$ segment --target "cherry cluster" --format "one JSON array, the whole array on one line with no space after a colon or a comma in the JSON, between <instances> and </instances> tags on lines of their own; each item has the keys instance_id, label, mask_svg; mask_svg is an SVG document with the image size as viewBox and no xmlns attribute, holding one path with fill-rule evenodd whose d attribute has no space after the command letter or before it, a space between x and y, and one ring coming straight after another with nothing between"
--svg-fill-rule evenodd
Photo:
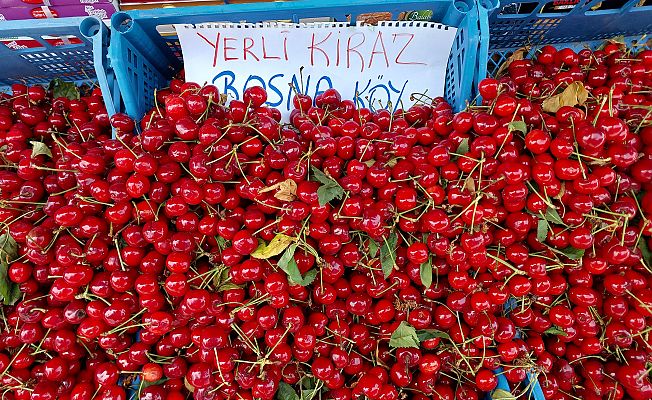
<instances>
[{"instance_id":1,"label":"cherry cluster","mask_svg":"<svg viewBox=\"0 0 652 400\"><path fill-rule=\"evenodd\" d=\"M542 48L529 58L513 56L497 76L480 82L481 103L457 114L441 97L399 111L365 109L331 89L313 98L297 92L288 124L283 124L280 111L266 106L267 94L262 87L247 88L241 100L226 101L215 87L173 79L169 88L156 92L155 107L139 122L119 113L109 119L98 92L72 99L54 97L43 88L14 85L12 94L0 96L0 298L0 383L4 400L244 399L443 399L515 398L539 385L546 399L651 399L652 350L652 222L652 51L634 51L612 41L597 51ZM495 388L504 376L511 391Z\"/></svg>"}]
</instances>

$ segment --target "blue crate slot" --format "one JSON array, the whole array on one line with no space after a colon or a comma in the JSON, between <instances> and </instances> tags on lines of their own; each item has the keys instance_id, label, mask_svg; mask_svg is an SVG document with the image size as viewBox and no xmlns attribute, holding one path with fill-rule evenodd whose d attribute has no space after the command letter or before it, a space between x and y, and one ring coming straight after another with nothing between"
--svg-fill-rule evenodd
<instances>
[{"instance_id":1,"label":"blue crate slot","mask_svg":"<svg viewBox=\"0 0 652 400\"><path fill-rule=\"evenodd\" d=\"M349 21L355 22L358 15L371 12L390 12L395 20L403 11L429 10L433 12L431 21L458 27L458 32L449 58L445 89L446 98L457 109L463 108L477 85L475 78L484 75L485 63L479 68L478 53L482 36L487 40L488 25L479 21L480 16L475 0L389 0L382 2L370 0L308 0L304 1L239 4L216 6L118 12L112 18L112 31L109 52L110 63L116 74L125 110L129 115L138 120L153 106L154 90L166 87L169 81L182 67L182 56L179 41L174 33L162 35L156 29L174 24L193 24L209 22L260 22L277 20L298 23L307 18L328 18L332 21L342 22Z\"/></svg>"},{"instance_id":2,"label":"blue crate slot","mask_svg":"<svg viewBox=\"0 0 652 400\"><path fill-rule=\"evenodd\" d=\"M4 44L0 43L0 57L3 61L0 73L0 90L9 91L12 84L19 83L30 85L40 84L46 85L56 77L79 84L98 82L102 90L109 115L113 114L113 97L110 88L113 77L106 77L101 55L106 54L109 30L99 19L92 17L79 17L77 18L66 18L0 22L0 39L5 39ZM6 39L27 38L39 44L39 47L30 48L8 47ZM64 45L55 46L47 42L46 37L64 38ZM82 43L70 43L76 38Z\"/></svg>"},{"instance_id":3,"label":"blue crate slot","mask_svg":"<svg viewBox=\"0 0 652 400\"><path fill-rule=\"evenodd\" d=\"M530 45L532 53L539 47L549 44L559 48L570 47L577 51L586 48L594 49L604 43L605 39L623 36L628 46L650 48L649 37L643 37L652 33L652 6L638 6L639 0L628 0L609 8L603 8L600 0L589 0L581 1L572 8L554 10L550 7L554 0L489 0L482 3L488 14L490 38L488 52L487 71L491 76L515 50Z\"/></svg>"}]
</instances>

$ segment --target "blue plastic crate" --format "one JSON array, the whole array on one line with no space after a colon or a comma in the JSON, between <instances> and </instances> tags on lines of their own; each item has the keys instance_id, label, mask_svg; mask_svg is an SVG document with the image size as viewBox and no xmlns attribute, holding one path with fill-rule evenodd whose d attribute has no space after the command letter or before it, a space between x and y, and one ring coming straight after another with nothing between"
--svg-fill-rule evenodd
<instances>
[{"instance_id":1,"label":"blue plastic crate","mask_svg":"<svg viewBox=\"0 0 652 400\"><path fill-rule=\"evenodd\" d=\"M567 47L579 50L586 48L594 49L603 44L604 40L621 36L629 47L652 48L649 36L652 32L652 6L649 1L640 6L640 0L615 1L593 0L579 0L576 5L564 8L554 7L555 0L482 0L479 9L479 15L488 14L490 40L481 42L480 56L487 54L486 70L478 69L481 78L488 75L492 76L515 50L529 46L531 55L541 46L552 45L558 48ZM535 373L528 372L524 384L528 389L528 397L537 400L546 400ZM514 298L504 307L507 314L515 305Z\"/></svg>"},{"instance_id":2,"label":"blue plastic crate","mask_svg":"<svg viewBox=\"0 0 652 400\"><path fill-rule=\"evenodd\" d=\"M537 374L527 370L525 379L522 383L527 390L525 399L532 400L545 400L545 397L539 383ZM503 370L501 367L493 371L498 376L498 384L497 389L505 390L509 392L511 389L507 380L502 374ZM504 313L507 314L517 306L516 298L511 297L504 306ZM522 333L517 329L515 337L520 338ZM491 393L488 393L485 400L491 400Z\"/></svg>"},{"instance_id":3,"label":"blue plastic crate","mask_svg":"<svg viewBox=\"0 0 652 400\"><path fill-rule=\"evenodd\" d=\"M102 91L109 115L115 114L115 105L111 91L118 87L113 84L113 77L106 74L102 60L106 58L109 30L100 20L94 17L79 17L41 20L9 21L0 23L0 39L25 38L38 43L39 47L27 48L20 48L20 46L9 46L7 40L0 44L0 57L2 64L0 71L0 90L8 91L13 83L21 83L29 85L40 84L46 85L56 77L79 84L98 82ZM64 45L56 46L51 44L45 39L62 38Z\"/></svg>"},{"instance_id":4,"label":"blue plastic crate","mask_svg":"<svg viewBox=\"0 0 652 400\"><path fill-rule=\"evenodd\" d=\"M333 21L341 22L350 21L355 22L358 15L371 12L390 12L395 20L401 11L432 10L432 21L458 27L458 32L449 58L445 89L446 98L458 109L464 108L477 84L473 77L484 76L484 63L481 68L477 62L481 36L487 37L488 32L480 32L483 25L488 30L486 20L484 25L479 22L479 12L474 0L388 0L381 2L370 0L308 0L304 1L236 4L217 6L134 11L116 13L112 18L112 30L109 57L116 74L125 110L130 116L139 119L153 106L154 89L166 87L169 81L182 66L181 48L176 34L160 35L156 27L178 24L193 24L209 22L258 22L279 20L298 23L307 18L328 18Z\"/></svg>"},{"instance_id":5,"label":"blue plastic crate","mask_svg":"<svg viewBox=\"0 0 652 400\"><path fill-rule=\"evenodd\" d=\"M514 51L525 46L530 46L532 51L544 45L553 45L559 48L568 47L578 50L585 48L595 48L604 43L604 40L620 36L631 46L650 48L649 37L643 37L652 33L652 4L647 2L639 6L640 0L613 1L595 0L581 0L574 6L554 9L552 0L491 0L487 0L482 3L488 15L490 38L488 52L487 71L492 75Z\"/></svg>"}]
</instances>

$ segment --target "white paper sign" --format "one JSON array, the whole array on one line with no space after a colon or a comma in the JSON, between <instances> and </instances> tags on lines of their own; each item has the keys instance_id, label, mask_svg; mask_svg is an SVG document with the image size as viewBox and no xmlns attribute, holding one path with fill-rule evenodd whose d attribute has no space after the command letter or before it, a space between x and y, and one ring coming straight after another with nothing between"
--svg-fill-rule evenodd
<instances>
[{"instance_id":1,"label":"white paper sign","mask_svg":"<svg viewBox=\"0 0 652 400\"><path fill-rule=\"evenodd\" d=\"M293 88L313 97L331 87L336 88L344 98L355 100L357 106L377 109L390 105L394 108L407 108L414 102L409 99L413 93L427 94L430 98L443 95L447 62L456 32L455 28L427 22L385 22L375 26L351 26L341 23L291 24L243 24L219 23L194 26L175 25L182 46L186 80L194 82L214 84L231 98L240 99L245 88L252 86L263 86L268 92L268 105L279 109L286 117L292 109Z\"/></svg>"}]
</instances>

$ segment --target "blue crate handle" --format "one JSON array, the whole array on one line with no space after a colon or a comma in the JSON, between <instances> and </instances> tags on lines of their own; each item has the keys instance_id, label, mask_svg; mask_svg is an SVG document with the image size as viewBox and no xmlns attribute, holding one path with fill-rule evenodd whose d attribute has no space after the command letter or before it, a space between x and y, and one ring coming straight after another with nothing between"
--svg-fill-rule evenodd
<instances>
[{"instance_id":1,"label":"blue crate handle","mask_svg":"<svg viewBox=\"0 0 652 400\"><path fill-rule=\"evenodd\" d=\"M509 383L504 375L504 371L502 367L493 370L498 382L497 386L494 390L498 389L503 390L507 392L511 392L511 387L510 389ZM485 400L492 400L492 397L493 391L488 393L485 396Z\"/></svg>"},{"instance_id":2,"label":"blue crate handle","mask_svg":"<svg viewBox=\"0 0 652 400\"><path fill-rule=\"evenodd\" d=\"M79 84L97 80L102 92L109 116L113 115L117 108L114 101L120 97L114 95L117 91L114 76L107 74L105 69L109 30L100 20L94 17L65 18L18 21L9 21L0 23L0 38L28 37L38 42L41 47L36 48L13 50L4 45L0 45L0 57L3 61L0 73L0 90L8 91L13 83L21 83L29 85L40 84L47 85L52 79L59 78ZM53 46L44 39L46 35L59 37L71 35L81 40L81 44L70 44L62 46Z\"/></svg>"},{"instance_id":3,"label":"blue crate handle","mask_svg":"<svg viewBox=\"0 0 652 400\"><path fill-rule=\"evenodd\" d=\"M108 58L107 58L109 38L109 29L101 20L95 17L87 17L82 20L79 29L84 37L92 41L93 51L93 63L97 80L101 90L109 118L120 108L119 97L113 95L118 92L117 82L113 70L109 68Z\"/></svg>"},{"instance_id":4,"label":"blue crate handle","mask_svg":"<svg viewBox=\"0 0 652 400\"><path fill-rule=\"evenodd\" d=\"M481 42L488 43L488 24L479 22L480 15L476 0L388 0L381 2L370 0L333 0L252 3L215 6L120 12L113 15L109 61L116 74L125 111L137 121L151 108L154 90L166 87L169 81L183 65L178 40L175 36L163 37L156 31L157 25L182 24L194 24L206 22L257 22L275 20L284 20L296 23L305 18L330 17L339 22L348 21L347 17L354 23L358 15L370 12L390 12L395 18L401 11L429 10L433 12L432 21L458 27L458 33L449 58L445 91L447 99L457 109L464 108L478 83L473 79L484 74L486 66L477 62Z\"/></svg>"},{"instance_id":5,"label":"blue crate handle","mask_svg":"<svg viewBox=\"0 0 652 400\"><path fill-rule=\"evenodd\" d=\"M528 389L528 399L541 400L545 400L545 397L538 381L537 374L527 370L525 379L523 382ZM510 393L511 389L507 380L504 376L502 368L497 368L494 372L497 377L498 381L497 389L502 389ZM517 306L516 298L510 297L504 306L504 311L506 315ZM485 397L485 400L492 400L492 393L488 393ZM517 329L515 337L519 338L521 337L520 330Z\"/></svg>"},{"instance_id":6,"label":"blue crate handle","mask_svg":"<svg viewBox=\"0 0 652 400\"><path fill-rule=\"evenodd\" d=\"M139 396L138 390L141 384L141 376L137 375L133 381L127 386L125 388L127 400L138 400L138 394ZM138 331L135 336L136 342L141 342L140 335L140 331ZM121 376L119 380L119 385L123 385L124 380L125 376Z\"/></svg>"}]
</instances>

